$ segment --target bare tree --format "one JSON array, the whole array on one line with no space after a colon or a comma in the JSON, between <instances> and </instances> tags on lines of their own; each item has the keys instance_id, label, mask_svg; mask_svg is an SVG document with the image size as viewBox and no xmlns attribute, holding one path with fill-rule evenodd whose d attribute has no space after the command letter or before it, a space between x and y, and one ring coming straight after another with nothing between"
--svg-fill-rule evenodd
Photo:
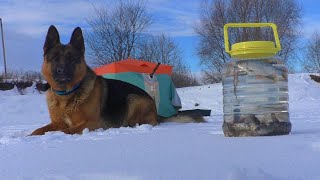
<instances>
[{"instance_id":1,"label":"bare tree","mask_svg":"<svg viewBox=\"0 0 320 180\"><path fill-rule=\"evenodd\" d=\"M191 73L190 68L182 62L182 56L179 48L169 36L161 35L156 37L150 36L145 38L144 33L146 29L151 23L151 17L147 13L144 1L124 0L120 0L113 10L110 10L104 6L94 7L94 15L88 20L91 30L87 34L87 43L90 49L89 54L92 58L91 63L97 66L125 59L129 57L135 57L149 61L158 62L165 64L169 64L174 66L174 71L172 77L176 87L193 85L197 84L196 80Z\"/></svg>"},{"instance_id":2,"label":"bare tree","mask_svg":"<svg viewBox=\"0 0 320 180\"><path fill-rule=\"evenodd\" d=\"M223 34L223 27L226 23L233 22L274 22L277 26L282 47L282 51L278 54L283 58L285 64L290 65L290 67L294 66L295 62L289 60L294 53L299 32L299 26L301 23L301 8L296 0L244 0L215 0L213 1L203 1L202 8L200 14L200 25L194 29L200 37L200 42L197 48L197 52L201 60L201 64L204 66L205 76L210 81L210 76L213 77L222 73L224 64L230 59L229 55L225 53ZM230 32L230 42L233 43L251 40L273 40L271 31L267 28L255 28L251 29L245 28L233 29Z\"/></svg>"},{"instance_id":3,"label":"bare tree","mask_svg":"<svg viewBox=\"0 0 320 180\"><path fill-rule=\"evenodd\" d=\"M192 74L190 68L183 61L182 52L177 44L167 35L163 34L157 36L151 36L139 45L139 59L143 59L143 60L155 62L159 62L163 64L168 64L173 66L173 70L172 79L176 87L182 87L199 85L196 79Z\"/></svg>"},{"instance_id":4,"label":"bare tree","mask_svg":"<svg viewBox=\"0 0 320 180\"><path fill-rule=\"evenodd\" d=\"M315 32L307 44L306 49L306 55L304 59L303 65L304 69L305 70L310 73L320 73L320 36L319 32Z\"/></svg>"},{"instance_id":5,"label":"bare tree","mask_svg":"<svg viewBox=\"0 0 320 180\"><path fill-rule=\"evenodd\" d=\"M111 9L106 6L100 5L99 7L94 6L94 14L87 21L92 30L86 34L87 44L91 50L89 54L93 57L92 63L95 65L102 65L108 63L117 61L131 57L136 56L134 51L138 42L141 38L142 34L151 23L151 17L147 12L143 1L119 0L115 8Z\"/></svg>"},{"instance_id":6,"label":"bare tree","mask_svg":"<svg viewBox=\"0 0 320 180\"><path fill-rule=\"evenodd\" d=\"M182 55L181 51L178 46L168 35L162 34L158 36L150 36L143 41L139 46L139 57L142 59L147 60L145 61L159 62L163 64L167 64L174 65L177 70L181 66L183 66L182 61Z\"/></svg>"}]
</instances>

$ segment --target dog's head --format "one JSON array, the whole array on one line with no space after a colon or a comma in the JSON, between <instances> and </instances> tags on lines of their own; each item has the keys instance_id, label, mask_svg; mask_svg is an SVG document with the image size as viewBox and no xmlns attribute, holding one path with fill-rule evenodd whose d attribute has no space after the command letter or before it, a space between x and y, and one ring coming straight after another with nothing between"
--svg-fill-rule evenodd
<instances>
[{"instance_id":1,"label":"dog's head","mask_svg":"<svg viewBox=\"0 0 320 180\"><path fill-rule=\"evenodd\" d=\"M48 30L48 31L43 49L44 51L44 61L42 67L42 73L44 77L51 86L53 88L57 90L66 90L70 89L82 81L87 72L87 67L84 56L85 48L84 44L84 40L81 28L78 27L74 29L69 44L61 44L59 34L56 28L52 24Z\"/></svg>"}]
</instances>

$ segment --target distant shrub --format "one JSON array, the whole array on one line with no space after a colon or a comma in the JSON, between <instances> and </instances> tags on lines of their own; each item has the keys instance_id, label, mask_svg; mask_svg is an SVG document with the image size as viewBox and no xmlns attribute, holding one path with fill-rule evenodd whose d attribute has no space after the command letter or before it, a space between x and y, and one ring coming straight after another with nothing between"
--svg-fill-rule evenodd
<instances>
[{"instance_id":1,"label":"distant shrub","mask_svg":"<svg viewBox=\"0 0 320 180\"><path fill-rule=\"evenodd\" d=\"M220 83L222 81L223 75L220 73L210 73L204 72L204 73L201 79L204 84L209 84Z\"/></svg>"},{"instance_id":2,"label":"distant shrub","mask_svg":"<svg viewBox=\"0 0 320 180\"><path fill-rule=\"evenodd\" d=\"M176 87L178 88L183 87L198 86L199 84L198 80L197 79L194 75L185 73L181 73L173 72L172 76L171 77L173 82L175 86Z\"/></svg>"},{"instance_id":3,"label":"distant shrub","mask_svg":"<svg viewBox=\"0 0 320 180\"><path fill-rule=\"evenodd\" d=\"M320 76L314 75L310 75L311 79L315 81L316 82L320 83Z\"/></svg>"},{"instance_id":4,"label":"distant shrub","mask_svg":"<svg viewBox=\"0 0 320 180\"><path fill-rule=\"evenodd\" d=\"M44 80L40 72L32 71L14 70L9 70L5 76L5 73L3 72L0 73L0 82L16 82L14 83L21 82L25 82L40 81Z\"/></svg>"},{"instance_id":5,"label":"distant shrub","mask_svg":"<svg viewBox=\"0 0 320 180\"><path fill-rule=\"evenodd\" d=\"M5 73L3 72L0 73L0 90L10 90L14 88L14 86L16 86L19 93L23 95L25 89L32 86L34 82L35 83L43 83L44 78L42 76L40 72L33 71L13 70L9 70L5 76ZM46 88L41 88L44 89Z\"/></svg>"},{"instance_id":6,"label":"distant shrub","mask_svg":"<svg viewBox=\"0 0 320 180\"><path fill-rule=\"evenodd\" d=\"M39 92L43 92L47 91L50 87L51 86L47 83L45 83L38 81L40 82L36 82L36 88Z\"/></svg>"},{"instance_id":7,"label":"distant shrub","mask_svg":"<svg viewBox=\"0 0 320 180\"><path fill-rule=\"evenodd\" d=\"M9 90L13 89L15 85L11 82L0 82L0 90L5 91L5 90Z\"/></svg>"}]
</instances>

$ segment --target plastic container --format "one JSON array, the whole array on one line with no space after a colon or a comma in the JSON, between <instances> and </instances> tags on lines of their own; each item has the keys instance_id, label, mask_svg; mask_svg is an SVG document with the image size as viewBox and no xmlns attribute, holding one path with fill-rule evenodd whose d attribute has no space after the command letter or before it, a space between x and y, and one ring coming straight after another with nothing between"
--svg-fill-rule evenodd
<instances>
[{"instance_id":1,"label":"plastic container","mask_svg":"<svg viewBox=\"0 0 320 180\"><path fill-rule=\"evenodd\" d=\"M276 25L271 23L229 23L224 26L224 30L225 46L226 52L230 54L232 58L231 62L227 63L224 70L223 85L223 110L224 114L223 131L225 136L260 136L283 135L288 134L291 130L291 124L289 119L288 90L288 72L285 66L281 63L281 59L276 54L281 48L279 38L277 32ZM232 45L230 50L228 38L228 28L232 28L249 27L271 27L273 31L275 42L269 41L252 41L236 43Z\"/></svg>"}]
</instances>

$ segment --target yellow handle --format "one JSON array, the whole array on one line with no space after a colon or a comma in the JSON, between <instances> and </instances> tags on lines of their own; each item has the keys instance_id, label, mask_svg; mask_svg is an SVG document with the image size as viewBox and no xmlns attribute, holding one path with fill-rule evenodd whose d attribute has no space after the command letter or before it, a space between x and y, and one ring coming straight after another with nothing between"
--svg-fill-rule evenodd
<instances>
[{"instance_id":1,"label":"yellow handle","mask_svg":"<svg viewBox=\"0 0 320 180\"><path fill-rule=\"evenodd\" d=\"M230 27L234 28L251 27L271 27L273 30L275 40L276 44L276 48L279 52L281 49L281 47L279 38L277 30L277 26L273 23L229 23L224 25L224 35L225 45L225 49L227 53L230 53L229 41L228 32L228 28Z\"/></svg>"}]
</instances>

